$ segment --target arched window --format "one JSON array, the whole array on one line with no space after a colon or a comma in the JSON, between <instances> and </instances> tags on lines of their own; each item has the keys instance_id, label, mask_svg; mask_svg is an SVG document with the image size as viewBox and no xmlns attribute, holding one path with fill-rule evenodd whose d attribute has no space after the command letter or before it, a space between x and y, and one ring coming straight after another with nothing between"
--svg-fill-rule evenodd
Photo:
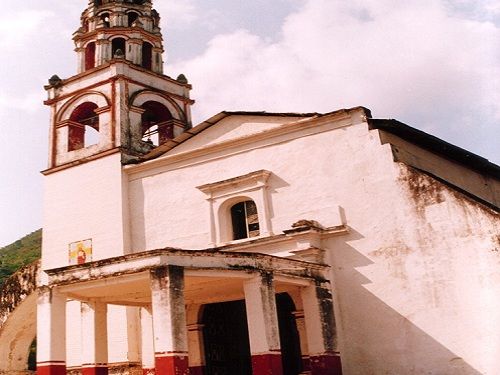
<instances>
[{"instance_id":1,"label":"arched window","mask_svg":"<svg viewBox=\"0 0 500 375\"><path fill-rule=\"evenodd\" d=\"M84 148L99 142L99 118L95 111L98 107L95 103L87 102L78 106L72 113L70 117L69 131L68 134L68 151L73 151Z\"/></svg>"},{"instance_id":2,"label":"arched window","mask_svg":"<svg viewBox=\"0 0 500 375\"><path fill-rule=\"evenodd\" d=\"M146 42L144 42L142 46L142 66L143 68L151 70L152 66L152 51L153 47L150 43Z\"/></svg>"},{"instance_id":3,"label":"arched window","mask_svg":"<svg viewBox=\"0 0 500 375\"><path fill-rule=\"evenodd\" d=\"M96 47L95 42L91 42L86 46L85 53L85 70L87 70L91 69L95 67L95 53Z\"/></svg>"},{"instance_id":4,"label":"arched window","mask_svg":"<svg viewBox=\"0 0 500 375\"><path fill-rule=\"evenodd\" d=\"M102 19L105 28L109 28L110 26L110 17L109 13L103 13L101 16L101 21Z\"/></svg>"},{"instance_id":5,"label":"arched window","mask_svg":"<svg viewBox=\"0 0 500 375\"><path fill-rule=\"evenodd\" d=\"M161 103L153 101L148 101L141 106L145 111L142 115L142 127L143 139L146 141L151 142L156 146L166 142L168 140L174 138L173 125L171 121L173 118L169 110Z\"/></svg>"},{"instance_id":6,"label":"arched window","mask_svg":"<svg viewBox=\"0 0 500 375\"><path fill-rule=\"evenodd\" d=\"M133 23L138 19L139 15L135 12L129 12L128 15L128 26L131 27L132 27Z\"/></svg>"},{"instance_id":7,"label":"arched window","mask_svg":"<svg viewBox=\"0 0 500 375\"><path fill-rule=\"evenodd\" d=\"M230 208L233 233L233 240L256 237L260 235L260 228L256 204L251 200L241 202L234 205Z\"/></svg>"},{"instance_id":8,"label":"arched window","mask_svg":"<svg viewBox=\"0 0 500 375\"><path fill-rule=\"evenodd\" d=\"M125 56L126 52L126 42L124 38L116 38L112 40L112 57L114 58L117 51L120 50Z\"/></svg>"}]
</instances>

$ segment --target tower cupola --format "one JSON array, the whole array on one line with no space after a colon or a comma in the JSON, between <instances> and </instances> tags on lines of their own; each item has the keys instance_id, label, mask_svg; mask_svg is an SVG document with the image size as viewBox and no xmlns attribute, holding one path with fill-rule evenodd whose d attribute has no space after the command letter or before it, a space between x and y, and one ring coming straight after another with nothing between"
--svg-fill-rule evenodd
<instances>
[{"instance_id":1,"label":"tower cupola","mask_svg":"<svg viewBox=\"0 0 500 375\"><path fill-rule=\"evenodd\" d=\"M163 43L161 31L159 26L160 20L158 12L152 8L152 2L148 0L91 0L86 10L81 15L81 25L73 37L78 55L78 69L79 73L98 67L115 58L122 58L136 65L160 74L163 72Z\"/></svg>"},{"instance_id":2,"label":"tower cupola","mask_svg":"<svg viewBox=\"0 0 500 375\"><path fill-rule=\"evenodd\" d=\"M163 39L159 25L160 17L150 0L91 0L82 14L80 26L73 36L79 61L77 74L64 80L55 75L50 79L46 87L49 99L44 103L51 107L51 141L49 145L49 172L93 161L114 154L121 153L121 162L126 164L140 161L156 147L176 138L191 127L190 107L194 102L189 97L191 86L182 74L177 80L163 74Z\"/></svg>"}]
</instances>

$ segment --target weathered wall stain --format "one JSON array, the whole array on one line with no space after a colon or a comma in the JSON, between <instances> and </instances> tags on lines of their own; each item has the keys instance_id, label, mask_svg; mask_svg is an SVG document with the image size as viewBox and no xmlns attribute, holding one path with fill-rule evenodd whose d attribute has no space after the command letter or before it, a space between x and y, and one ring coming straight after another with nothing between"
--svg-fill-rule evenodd
<instances>
[{"instance_id":1,"label":"weathered wall stain","mask_svg":"<svg viewBox=\"0 0 500 375\"><path fill-rule=\"evenodd\" d=\"M451 196L461 203L469 209L475 208L480 210L485 214L495 218L497 220L499 216L500 208L488 205L479 198L475 199L459 189L447 184L436 178L422 171L399 162L400 168L400 173L399 180L407 189L415 205L416 210L421 212L428 206L434 204L442 203L447 200L447 196Z\"/></svg>"},{"instance_id":2,"label":"weathered wall stain","mask_svg":"<svg viewBox=\"0 0 500 375\"><path fill-rule=\"evenodd\" d=\"M401 171L399 179L408 189L410 196L415 203L415 207L419 213L424 210L426 206L443 202L446 200L444 192L444 185L433 179L427 175L411 167L401 164Z\"/></svg>"}]
</instances>

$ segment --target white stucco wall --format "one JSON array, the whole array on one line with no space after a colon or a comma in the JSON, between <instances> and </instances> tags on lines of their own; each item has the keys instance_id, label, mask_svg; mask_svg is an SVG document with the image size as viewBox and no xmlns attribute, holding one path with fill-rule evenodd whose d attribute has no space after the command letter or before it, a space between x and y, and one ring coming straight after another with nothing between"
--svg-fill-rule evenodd
<instances>
[{"instance_id":1,"label":"white stucco wall","mask_svg":"<svg viewBox=\"0 0 500 375\"><path fill-rule=\"evenodd\" d=\"M269 182L272 230L277 235L299 219L314 219L327 227L346 222L350 229L350 235L332 238L326 245L332 272L345 374L493 374L500 365L498 361L500 306L494 296L499 294L498 247L498 214L428 177L394 161L390 145L382 145L377 131L369 131L367 124L354 115L354 126L340 127L330 124L319 124L315 131L305 130L264 139L258 138L251 144L242 144L237 140L225 147L215 147L228 139L215 129L211 132L214 136L203 142L203 132L187 144L149 165L129 169L130 188L132 249L136 251L170 246L191 249L208 247L209 237L208 202L197 186L240 176L263 168L272 172ZM248 133L227 129L240 137L265 130L265 126L259 125L259 131L249 127ZM190 145L208 148L190 159L188 155ZM458 174L464 167L455 165Z\"/></svg>"},{"instance_id":2,"label":"white stucco wall","mask_svg":"<svg viewBox=\"0 0 500 375\"><path fill-rule=\"evenodd\" d=\"M49 175L46 179L46 213L44 233L44 268L67 266L67 245L72 242L92 237L95 259L166 247L201 249L210 247L210 222L208 197L196 187L264 170L272 172L268 182L269 211L260 215L269 215L272 232L278 235L300 219L316 220L325 227L348 224L349 234L331 238L323 243L331 270L341 351L345 374L495 374L499 367L500 321L499 221L497 213L428 176L394 160L390 144L382 144L378 130L369 131L360 109L349 114L295 127L290 120L265 121L254 118L228 118L156 160L122 169L118 154ZM131 309L111 307L109 311L110 337L110 362L138 361L138 318ZM465 176L464 167L454 164L445 172ZM427 153L412 149L412 154L424 160ZM277 246L267 252L278 254L282 249ZM432 164L440 165L439 157L432 156ZM279 130L290 125L290 131Z\"/></svg>"},{"instance_id":3,"label":"white stucco wall","mask_svg":"<svg viewBox=\"0 0 500 375\"><path fill-rule=\"evenodd\" d=\"M325 161L348 157L342 153L349 150L349 138L356 139L362 135L370 137L365 125L342 128L331 132L332 122L312 128L300 128L291 135L279 133L269 137L263 137L261 132L257 135L258 139L252 145L238 144L223 146L212 151L208 148L205 155L190 157L172 153L154 163L145 170L141 168L129 168L129 179L132 245L133 252L170 246L191 249L201 249L209 246L209 205L204 194L196 186L241 176L262 169L270 170L272 174L268 182L269 186L270 208L269 213L273 233L280 233L301 219L315 219L325 226L334 226L342 223L332 183L331 172L340 177L343 172L326 167ZM218 141L215 146L225 144ZM269 125L271 130L277 126Z\"/></svg>"},{"instance_id":4,"label":"white stucco wall","mask_svg":"<svg viewBox=\"0 0 500 375\"><path fill-rule=\"evenodd\" d=\"M116 256L123 255L126 247L126 236L124 228L124 216L127 207L124 203L120 154L118 153L91 162L53 173L45 177L44 222L44 231L42 249L42 269L48 269L69 266L68 248L69 244L81 240L92 239L93 253L93 260L97 260Z\"/></svg>"}]
</instances>

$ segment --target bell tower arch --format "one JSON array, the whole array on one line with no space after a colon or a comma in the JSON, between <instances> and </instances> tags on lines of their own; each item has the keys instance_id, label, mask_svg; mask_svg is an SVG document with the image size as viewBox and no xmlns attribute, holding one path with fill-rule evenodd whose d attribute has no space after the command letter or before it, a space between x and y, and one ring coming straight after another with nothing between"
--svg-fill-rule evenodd
<instances>
[{"instance_id":1,"label":"bell tower arch","mask_svg":"<svg viewBox=\"0 0 500 375\"><path fill-rule=\"evenodd\" d=\"M160 27L160 16L153 6L151 0L91 0L81 16L80 26L73 35L77 57L77 74L64 80L54 75L46 87L49 99L44 103L51 107L51 121L48 171L55 168L60 169L75 163L81 163L113 151L120 152L122 163L134 162L160 144L178 135L191 127L190 106L194 103L189 96L191 87L182 74L177 80L163 74L163 39ZM170 116L161 116L162 122L146 128L142 114L143 109L132 100L144 91L148 92L150 105L160 107L166 99L170 106ZM159 140L152 142L152 137ZM151 127L157 129L152 133ZM79 112L72 116L73 111Z\"/></svg>"},{"instance_id":2,"label":"bell tower arch","mask_svg":"<svg viewBox=\"0 0 500 375\"><path fill-rule=\"evenodd\" d=\"M182 74L176 80L164 74L163 61L164 44L160 24L160 16L154 8L151 0L90 0L80 19L80 24L73 36L78 63L75 76L63 79L54 74L45 87L49 97L44 103L50 107L50 126L48 167L45 171L45 206L43 255L43 269L66 266L72 263L69 249L82 241L90 250L87 260L99 260L132 252L129 239L127 183L123 165L139 162L156 147L179 136L191 128L191 106L194 102L190 97L191 86Z\"/></svg>"}]
</instances>

